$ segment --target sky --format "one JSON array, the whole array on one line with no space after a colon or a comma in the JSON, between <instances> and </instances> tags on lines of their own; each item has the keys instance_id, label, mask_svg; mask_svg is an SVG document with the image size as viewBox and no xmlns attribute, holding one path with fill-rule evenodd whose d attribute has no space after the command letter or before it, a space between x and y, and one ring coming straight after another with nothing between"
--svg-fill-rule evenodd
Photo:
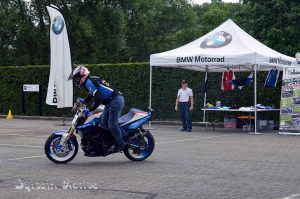
<instances>
[{"instance_id":1,"label":"sky","mask_svg":"<svg viewBox=\"0 0 300 199\"><path fill-rule=\"evenodd\" d=\"M209 3L212 1L210 0L192 0L194 3L199 4L205 3L205 2ZM238 0L222 0L222 1L227 3L230 2L237 3L240 1Z\"/></svg>"}]
</instances>

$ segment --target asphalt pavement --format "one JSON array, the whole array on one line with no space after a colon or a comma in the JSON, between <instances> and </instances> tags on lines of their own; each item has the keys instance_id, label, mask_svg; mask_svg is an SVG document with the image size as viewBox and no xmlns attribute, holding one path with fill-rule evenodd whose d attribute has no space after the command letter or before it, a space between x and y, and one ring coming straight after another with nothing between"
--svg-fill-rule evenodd
<instances>
[{"instance_id":1,"label":"asphalt pavement","mask_svg":"<svg viewBox=\"0 0 300 199\"><path fill-rule=\"evenodd\" d=\"M200 199L205 198L252 199L300 199L300 137L279 135L275 132L266 132L262 135L252 135L236 130L218 129L214 132L196 126L191 133L180 132L176 126L164 126L154 125L151 131L156 141L156 147L151 157L143 162L133 162L129 160L121 153L105 157L84 157L81 151L72 162L62 165L58 165L49 161L44 154L43 145L51 130L66 129L68 126L62 126L62 121L32 120L15 119L8 121L2 118L0 122L0 198L67 198L132 199L144 199L191 198Z\"/></svg>"}]
</instances>

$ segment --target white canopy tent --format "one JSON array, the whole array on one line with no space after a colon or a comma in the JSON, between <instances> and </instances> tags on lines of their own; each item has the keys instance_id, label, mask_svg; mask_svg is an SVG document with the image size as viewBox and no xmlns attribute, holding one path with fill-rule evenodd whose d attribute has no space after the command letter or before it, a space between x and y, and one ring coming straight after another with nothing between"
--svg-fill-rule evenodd
<instances>
[{"instance_id":1,"label":"white canopy tent","mask_svg":"<svg viewBox=\"0 0 300 199\"><path fill-rule=\"evenodd\" d=\"M194 41L178 48L168 51L156 54L152 54L150 57L150 94L149 105L151 108L152 102L152 66L179 68L205 72L207 77L207 72L221 72L225 71L229 68L234 71L254 71L254 92L255 118L258 118L256 108L257 100L256 81L257 71L265 71L275 67L280 70L284 67L293 67L297 66L296 59L280 53L259 42L239 27L230 18L228 20L215 29L205 35ZM255 133L257 132L255 119ZM206 95L204 99L206 105Z\"/></svg>"}]
</instances>

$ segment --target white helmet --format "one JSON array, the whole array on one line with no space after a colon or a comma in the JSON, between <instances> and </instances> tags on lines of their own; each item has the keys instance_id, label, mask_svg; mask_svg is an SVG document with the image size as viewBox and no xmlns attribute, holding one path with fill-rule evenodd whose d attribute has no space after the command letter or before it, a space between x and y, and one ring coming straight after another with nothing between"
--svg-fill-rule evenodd
<instances>
[{"instance_id":1,"label":"white helmet","mask_svg":"<svg viewBox=\"0 0 300 199\"><path fill-rule=\"evenodd\" d=\"M81 87L84 82L90 73L90 71L85 67L81 65L82 66L76 66L73 70L71 74L69 79L73 79L76 85L80 87Z\"/></svg>"}]
</instances>

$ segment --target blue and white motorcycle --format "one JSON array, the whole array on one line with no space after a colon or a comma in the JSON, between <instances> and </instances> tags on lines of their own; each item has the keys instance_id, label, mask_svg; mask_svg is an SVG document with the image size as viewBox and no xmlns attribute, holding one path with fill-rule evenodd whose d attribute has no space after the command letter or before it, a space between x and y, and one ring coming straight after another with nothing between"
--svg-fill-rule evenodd
<instances>
[{"instance_id":1,"label":"blue and white motorcycle","mask_svg":"<svg viewBox=\"0 0 300 199\"><path fill-rule=\"evenodd\" d=\"M84 152L86 156L93 157L101 156L103 157L115 153L112 149L114 144L114 139L110 132L103 128L99 127L99 123L101 119L101 114L103 110L98 110L97 113L91 113L78 99L72 110L76 112L68 130L61 130L55 131L47 138L44 148L46 156L52 161L56 163L67 163L74 159L77 154L79 148L77 139L73 132L76 132L81 138L81 148ZM148 158L153 152L155 145L155 141L151 133L143 128L142 125L151 120L153 111L149 108L148 113L134 108L120 118L120 126L128 133L125 139L126 145L123 150L123 152L127 158L133 161L142 161Z\"/></svg>"}]
</instances>

